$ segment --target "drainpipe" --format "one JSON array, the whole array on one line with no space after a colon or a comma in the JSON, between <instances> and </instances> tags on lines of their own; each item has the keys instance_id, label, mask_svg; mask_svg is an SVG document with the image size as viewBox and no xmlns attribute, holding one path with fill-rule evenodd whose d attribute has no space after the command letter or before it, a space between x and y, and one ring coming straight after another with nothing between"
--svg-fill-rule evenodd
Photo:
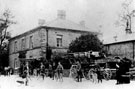
<instances>
[{"instance_id":1,"label":"drainpipe","mask_svg":"<svg viewBox=\"0 0 135 89\"><path fill-rule=\"evenodd\" d=\"M133 62L134 60L134 41L133 43Z\"/></svg>"},{"instance_id":2,"label":"drainpipe","mask_svg":"<svg viewBox=\"0 0 135 89\"><path fill-rule=\"evenodd\" d=\"M48 56L48 28L46 28L46 59L48 62L47 54Z\"/></svg>"}]
</instances>

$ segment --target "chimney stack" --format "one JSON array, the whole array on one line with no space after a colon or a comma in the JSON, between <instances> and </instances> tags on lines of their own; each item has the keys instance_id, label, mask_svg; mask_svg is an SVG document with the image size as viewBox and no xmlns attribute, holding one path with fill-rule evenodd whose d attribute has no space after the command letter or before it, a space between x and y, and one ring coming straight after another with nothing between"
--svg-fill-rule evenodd
<instances>
[{"instance_id":1,"label":"chimney stack","mask_svg":"<svg viewBox=\"0 0 135 89\"><path fill-rule=\"evenodd\" d=\"M85 27L85 21L83 20L84 21L80 21L80 25L84 27Z\"/></svg>"},{"instance_id":2,"label":"chimney stack","mask_svg":"<svg viewBox=\"0 0 135 89\"><path fill-rule=\"evenodd\" d=\"M38 21L38 25L41 26L45 25L45 20L43 19L39 19Z\"/></svg>"},{"instance_id":3,"label":"chimney stack","mask_svg":"<svg viewBox=\"0 0 135 89\"><path fill-rule=\"evenodd\" d=\"M58 19L66 19L66 11L62 10L58 10L58 11L57 15Z\"/></svg>"}]
</instances>

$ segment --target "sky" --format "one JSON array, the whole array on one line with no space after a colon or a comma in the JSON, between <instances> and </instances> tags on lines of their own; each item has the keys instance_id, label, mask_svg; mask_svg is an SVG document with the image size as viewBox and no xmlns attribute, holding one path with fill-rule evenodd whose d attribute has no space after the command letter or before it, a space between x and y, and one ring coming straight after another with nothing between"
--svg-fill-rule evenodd
<instances>
[{"instance_id":1,"label":"sky","mask_svg":"<svg viewBox=\"0 0 135 89\"><path fill-rule=\"evenodd\" d=\"M8 29L12 34L12 36L14 36L25 32L34 28L38 26L38 20L40 19L44 19L46 22L51 21L57 18L57 11L60 10L65 10L66 12L66 19L70 20L74 22L78 23L83 20L88 28L93 29L91 30L99 31L103 33L103 38L106 39L113 36L117 34L123 34L125 33L123 28L120 27L115 25L115 22L119 19L118 16L118 15L123 9L121 5L124 1L128 2L131 0L0 0L0 12L1 14L4 10L9 9L11 10L11 13L15 16L14 20L18 23L11 25ZM133 4L135 1L135 0L133 0L133 2L130 7L131 9L133 8Z\"/></svg>"}]
</instances>

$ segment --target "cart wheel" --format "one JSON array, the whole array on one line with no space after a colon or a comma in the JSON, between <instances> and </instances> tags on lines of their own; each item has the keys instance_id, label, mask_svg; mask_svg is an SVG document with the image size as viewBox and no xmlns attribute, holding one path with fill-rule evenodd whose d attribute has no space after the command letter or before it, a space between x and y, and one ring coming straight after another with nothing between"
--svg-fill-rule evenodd
<instances>
[{"instance_id":1,"label":"cart wheel","mask_svg":"<svg viewBox=\"0 0 135 89\"><path fill-rule=\"evenodd\" d=\"M109 70L104 70L103 73L103 78L106 80L108 80L112 78L112 72Z\"/></svg>"}]
</instances>

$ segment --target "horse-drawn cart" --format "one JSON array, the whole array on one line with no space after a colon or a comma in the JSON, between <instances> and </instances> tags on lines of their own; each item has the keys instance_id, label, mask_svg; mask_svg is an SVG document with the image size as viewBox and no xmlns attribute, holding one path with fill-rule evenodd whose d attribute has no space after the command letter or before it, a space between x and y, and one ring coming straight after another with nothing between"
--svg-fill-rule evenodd
<instances>
[{"instance_id":1,"label":"horse-drawn cart","mask_svg":"<svg viewBox=\"0 0 135 89\"><path fill-rule=\"evenodd\" d=\"M83 68L84 76L86 79L90 79L90 75L93 73L93 69L95 72L98 68L99 69L103 79L107 80L111 79L115 79L116 77L116 62L117 64L118 60L114 59L105 58L107 59L103 58L105 59L100 59L96 60L91 64L88 65L90 66L86 66Z\"/></svg>"}]
</instances>

